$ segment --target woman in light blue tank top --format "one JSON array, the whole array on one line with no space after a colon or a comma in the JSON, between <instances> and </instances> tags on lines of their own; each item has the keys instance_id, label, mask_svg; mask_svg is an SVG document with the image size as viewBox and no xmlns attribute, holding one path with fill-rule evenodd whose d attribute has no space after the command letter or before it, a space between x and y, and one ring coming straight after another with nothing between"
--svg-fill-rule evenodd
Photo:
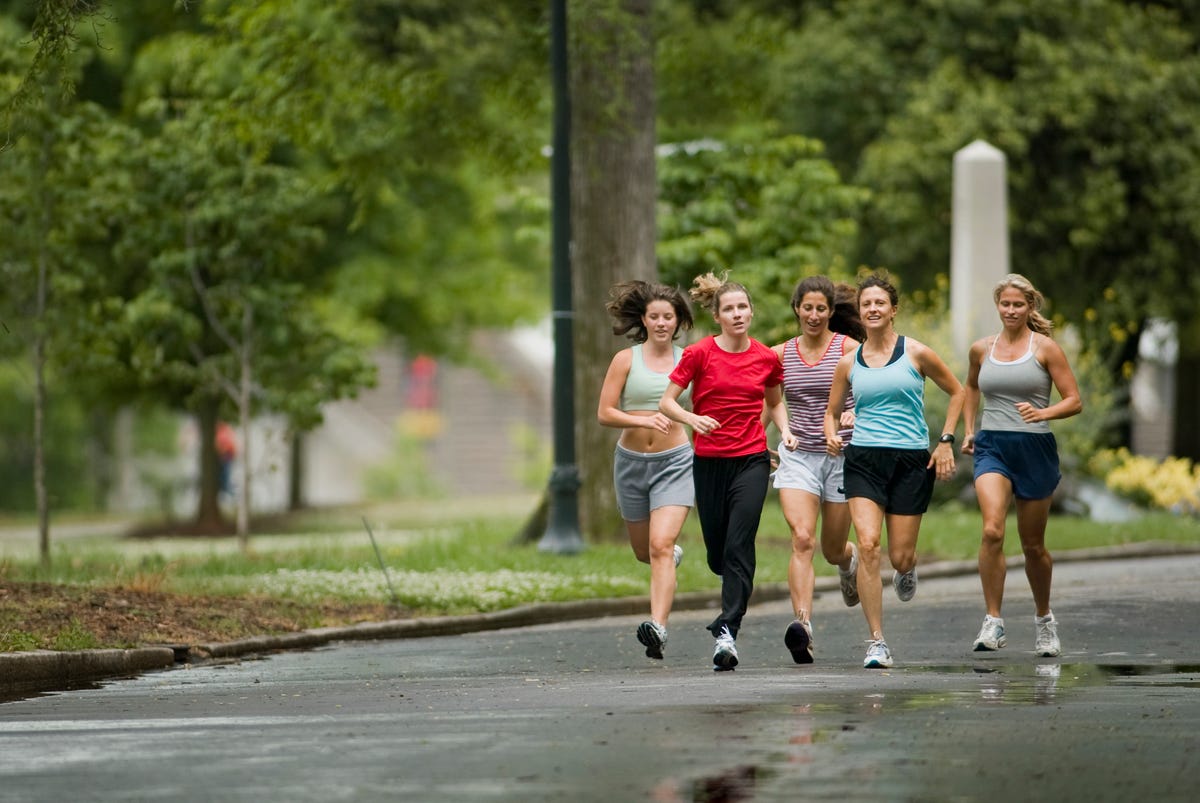
<instances>
[{"instance_id":1,"label":"woman in light blue tank top","mask_svg":"<svg viewBox=\"0 0 1200 803\"><path fill-rule=\"evenodd\" d=\"M921 519L931 497L933 478L948 480L955 474L953 439L965 395L962 387L945 363L931 348L895 332L894 321L898 307L898 292L883 274L873 274L859 282L859 315L866 330L866 340L858 349L842 358L836 369L825 419L825 433L829 454L841 454L844 446L837 425L848 389L854 392L856 417L852 444L845 447L844 487L858 543L858 592L870 634L864 668L890 668L893 656L884 638L880 573L882 535L885 522L894 588L901 601L910 601L916 590L916 546ZM927 377L950 397L937 446L929 453L929 433L924 416L924 386Z\"/></svg>"},{"instance_id":2,"label":"woman in light blue tank top","mask_svg":"<svg viewBox=\"0 0 1200 803\"><path fill-rule=\"evenodd\" d=\"M635 344L614 354L602 385L597 413L600 424L622 430L614 454L614 482L617 501L635 558L650 565L650 596L651 618L640 625L636 634L650 658L662 659L667 639L667 625L676 585L675 568L683 553L676 540L694 502L691 447L685 428L659 412L657 406L683 350L673 342L681 330L692 328L691 308L678 288L632 280L615 286L607 310L614 320L613 333L628 336Z\"/></svg>"},{"instance_id":3,"label":"woman in light blue tank top","mask_svg":"<svg viewBox=\"0 0 1200 803\"><path fill-rule=\"evenodd\" d=\"M965 425L963 452L974 456L975 490L982 517L982 534L978 563L986 611L983 624L972 648L976 651L992 651L1006 646L1007 640L1001 607L1006 576L1006 561L1003 549L1008 508L1015 502L1019 535L1025 559L1025 571L1035 602L1035 652L1041 656L1057 656L1062 650L1050 602L1053 562L1044 542L1053 492L1060 478L1057 445L1047 422L1076 415L1083 410L1078 385L1063 349L1051 338L1051 324L1040 312L1044 298L1027 278L1012 273L995 286L993 294L1002 325L1001 333L975 341L970 350L964 411ZM981 397L985 403L980 430L975 432ZM1049 402L1052 383L1062 398L1055 404Z\"/></svg>"}]
</instances>

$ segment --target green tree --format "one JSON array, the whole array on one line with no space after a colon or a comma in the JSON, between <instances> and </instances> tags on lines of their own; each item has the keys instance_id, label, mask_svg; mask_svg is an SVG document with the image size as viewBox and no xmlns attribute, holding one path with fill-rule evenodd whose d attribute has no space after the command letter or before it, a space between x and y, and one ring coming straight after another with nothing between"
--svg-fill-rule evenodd
<instances>
[{"instance_id":1,"label":"green tree","mask_svg":"<svg viewBox=\"0 0 1200 803\"><path fill-rule=\"evenodd\" d=\"M686 290L695 276L711 271L719 275L728 271L732 280L745 284L755 301L754 337L771 344L794 334L795 321L787 302L798 279L815 272L849 279L843 256L855 241L857 217L869 196L864 190L844 184L817 141L793 136L762 141L722 143L694 149L680 147L660 160L659 263L663 279ZM709 325L711 317L702 312L697 315L699 326Z\"/></svg>"},{"instance_id":2,"label":"green tree","mask_svg":"<svg viewBox=\"0 0 1200 803\"><path fill-rule=\"evenodd\" d=\"M39 544L43 561L49 561L51 492L48 488L46 451L51 375L62 377L73 372L82 379L75 389L90 387L88 307L95 281L112 268L106 246L129 203L119 172L111 169L130 142L131 133L94 104L78 103L58 92L60 74L72 74L77 65L64 59L50 64L36 74L42 90L39 102L28 105L9 129L9 145L0 159L0 221L8 234L0 244L0 268L5 288L3 315L6 329L17 335L4 351L28 353L30 361L32 424L32 482L39 521ZM17 45L25 33L7 20L0 20L0 48L7 57L0 62L0 90L7 101L28 90L27 53Z\"/></svg>"}]
</instances>

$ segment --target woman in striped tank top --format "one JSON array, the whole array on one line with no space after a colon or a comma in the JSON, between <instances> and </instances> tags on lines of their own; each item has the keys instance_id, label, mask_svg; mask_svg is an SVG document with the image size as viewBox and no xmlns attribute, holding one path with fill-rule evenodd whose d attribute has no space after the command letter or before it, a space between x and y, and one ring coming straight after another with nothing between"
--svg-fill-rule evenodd
<instances>
[{"instance_id":1,"label":"woman in striped tank top","mask_svg":"<svg viewBox=\"0 0 1200 803\"><path fill-rule=\"evenodd\" d=\"M1015 499L1018 533L1025 559L1025 571L1035 602L1035 654L1047 657L1060 655L1061 647L1050 602L1053 561L1045 546L1045 534L1053 493L1060 478L1057 444L1047 422L1077 415L1083 408L1077 383L1063 349L1050 336L1052 325L1040 312L1044 297L1024 276L1011 273L995 286L993 295L1003 327L999 334L975 341L970 350L966 392L963 454L973 454L976 495L982 516L982 536L978 562L986 610L984 622L972 648L977 651L997 650L1007 644L1001 608L1007 568L1003 549L1007 511ZM981 395L985 403L980 430L975 429ZM1050 405L1051 383L1062 399Z\"/></svg>"},{"instance_id":2,"label":"woman in striped tank top","mask_svg":"<svg viewBox=\"0 0 1200 803\"><path fill-rule=\"evenodd\" d=\"M813 564L818 517L821 521L820 540L822 553L829 563L837 566L843 599L848 606L858 605L856 546L848 540L850 518L842 486L844 457L828 455L824 432L824 418L836 366L843 355L852 352L866 335L856 310L856 291L847 284L836 285L826 276L810 276L798 282L790 301L801 334L773 347L784 367L784 389L790 427L798 442L796 450L781 449L774 483L791 536L792 552L787 573L795 620L786 628L784 642L796 664L808 664L814 661L813 631L810 619L815 581ZM843 441L850 442L854 400L848 396L840 422Z\"/></svg>"}]
</instances>

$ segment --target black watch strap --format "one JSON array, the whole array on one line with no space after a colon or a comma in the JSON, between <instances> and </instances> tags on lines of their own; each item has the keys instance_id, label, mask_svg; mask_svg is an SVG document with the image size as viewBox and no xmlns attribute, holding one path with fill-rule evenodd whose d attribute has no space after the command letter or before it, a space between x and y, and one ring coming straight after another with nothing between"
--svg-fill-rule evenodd
<instances>
[{"instance_id":1,"label":"black watch strap","mask_svg":"<svg viewBox=\"0 0 1200 803\"><path fill-rule=\"evenodd\" d=\"M939 443L955 443L955 435L952 433L943 433L938 440Z\"/></svg>"}]
</instances>

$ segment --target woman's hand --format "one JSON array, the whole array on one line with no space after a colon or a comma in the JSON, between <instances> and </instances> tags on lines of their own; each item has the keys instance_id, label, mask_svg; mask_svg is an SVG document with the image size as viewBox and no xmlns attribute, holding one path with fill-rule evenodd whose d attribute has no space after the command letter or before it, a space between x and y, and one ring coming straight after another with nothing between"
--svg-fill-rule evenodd
<instances>
[{"instance_id":1,"label":"woman's hand","mask_svg":"<svg viewBox=\"0 0 1200 803\"><path fill-rule=\"evenodd\" d=\"M673 422L666 416L661 413L655 413L654 415L645 417L642 426L645 428L654 430L666 434L670 432Z\"/></svg>"},{"instance_id":2,"label":"woman's hand","mask_svg":"<svg viewBox=\"0 0 1200 803\"><path fill-rule=\"evenodd\" d=\"M955 461L952 443L938 443L931 455L928 467L935 467L936 478L943 481L951 479L955 473Z\"/></svg>"}]
</instances>

